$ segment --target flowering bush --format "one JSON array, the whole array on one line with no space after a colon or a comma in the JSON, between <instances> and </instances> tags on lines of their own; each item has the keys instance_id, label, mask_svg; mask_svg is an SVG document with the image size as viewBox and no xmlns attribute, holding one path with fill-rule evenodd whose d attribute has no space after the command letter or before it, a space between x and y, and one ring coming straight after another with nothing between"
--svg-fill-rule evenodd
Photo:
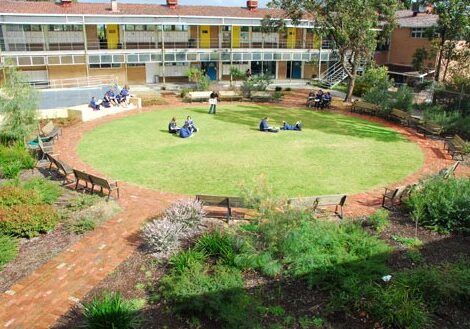
<instances>
[{"instance_id":1,"label":"flowering bush","mask_svg":"<svg viewBox=\"0 0 470 329\"><path fill-rule=\"evenodd\" d=\"M172 223L181 223L185 226L189 228L193 228L198 226L205 215L203 204L199 201L192 199L184 199L173 203L170 207L166 209L162 217L163 220L166 220Z\"/></svg>"},{"instance_id":2,"label":"flowering bush","mask_svg":"<svg viewBox=\"0 0 470 329\"><path fill-rule=\"evenodd\" d=\"M167 257L173 254L180 247L181 239L185 234L185 226L181 223L173 223L167 220L160 220L156 219L146 224L142 232L142 236L150 252L151 252L157 257Z\"/></svg>"}]
</instances>

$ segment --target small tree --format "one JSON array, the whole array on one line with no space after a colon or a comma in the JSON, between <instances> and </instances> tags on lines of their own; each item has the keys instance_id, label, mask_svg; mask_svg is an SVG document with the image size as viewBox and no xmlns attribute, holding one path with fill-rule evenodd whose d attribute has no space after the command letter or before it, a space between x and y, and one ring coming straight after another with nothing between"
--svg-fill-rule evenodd
<instances>
[{"instance_id":1,"label":"small tree","mask_svg":"<svg viewBox=\"0 0 470 329\"><path fill-rule=\"evenodd\" d=\"M192 66L186 71L186 75L191 82L196 83L196 89L200 91L208 90L210 84L210 80L200 68L193 66Z\"/></svg>"},{"instance_id":2,"label":"small tree","mask_svg":"<svg viewBox=\"0 0 470 329\"><path fill-rule=\"evenodd\" d=\"M240 81L245 79L247 74L238 68L236 67L231 66L233 67L230 67L230 84L232 84L232 81Z\"/></svg>"},{"instance_id":3,"label":"small tree","mask_svg":"<svg viewBox=\"0 0 470 329\"><path fill-rule=\"evenodd\" d=\"M388 90L393 84L391 80L388 75L388 69L383 66L381 67L371 67L365 72L364 76L360 78L361 83L365 84L366 88L363 97L364 100L371 103L379 105L381 107L382 111L386 112L390 110L390 96Z\"/></svg>"},{"instance_id":4,"label":"small tree","mask_svg":"<svg viewBox=\"0 0 470 329\"><path fill-rule=\"evenodd\" d=\"M4 117L3 121L0 125L0 136L3 141L8 142L22 141L26 137L32 133L36 127L37 123L37 95L35 91L20 72L13 66L5 66L5 80L1 86L0 97L0 114Z\"/></svg>"},{"instance_id":5,"label":"small tree","mask_svg":"<svg viewBox=\"0 0 470 329\"><path fill-rule=\"evenodd\" d=\"M417 48L415 52L412 57L412 65L414 69L421 73L422 73L426 72L429 68L426 64L429 59L430 59L430 55L426 48Z\"/></svg>"},{"instance_id":6,"label":"small tree","mask_svg":"<svg viewBox=\"0 0 470 329\"><path fill-rule=\"evenodd\" d=\"M405 85L399 88L395 96L394 105L395 108L402 110L407 111L407 112L411 110L413 105L413 101L414 97L411 89Z\"/></svg>"}]
</instances>

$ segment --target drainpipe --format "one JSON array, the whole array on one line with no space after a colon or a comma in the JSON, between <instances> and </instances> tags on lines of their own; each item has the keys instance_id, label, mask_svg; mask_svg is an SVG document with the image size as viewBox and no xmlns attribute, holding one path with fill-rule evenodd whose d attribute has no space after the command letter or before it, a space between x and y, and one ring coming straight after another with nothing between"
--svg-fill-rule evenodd
<instances>
[{"instance_id":1,"label":"drainpipe","mask_svg":"<svg viewBox=\"0 0 470 329\"><path fill-rule=\"evenodd\" d=\"M165 56L165 50L164 33L164 26L162 23L161 28L161 32L162 50L162 78L163 84L166 84L166 79Z\"/></svg>"},{"instance_id":2,"label":"drainpipe","mask_svg":"<svg viewBox=\"0 0 470 329\"><path fill-rule=\"evenodd\" d=\"M320 36L319 54L318 69L318 76L317 74L318 79L320 79L321 69L321 58L322 42L322 36Z\"/></svg>"},{"instance_id":3,"label":"drainpipe","mask_svg":"<svg viewBox=\"0 0 470 329\"><path fill-rule=\"evenodd\" d=\"M88 47L88 43L86 31L85 18L86 17L82 16L82 27L84 42L84 48L85 60L86 70L86 74L87 80L89 77L89 66Z\"/></svg>"}]
</instances>

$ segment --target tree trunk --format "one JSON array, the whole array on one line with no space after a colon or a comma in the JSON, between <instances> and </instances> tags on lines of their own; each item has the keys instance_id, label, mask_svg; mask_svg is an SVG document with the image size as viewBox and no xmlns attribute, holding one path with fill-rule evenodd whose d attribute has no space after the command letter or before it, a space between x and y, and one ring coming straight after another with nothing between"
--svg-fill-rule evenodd
<instances>
[{"instance_id":1,"label":"tree trunk","mask_svg":"<svg viewBox=\"0 0 470 329\"><path fill-rule=\"evenodd\" d=\"M440 76L443 52L444 51L443 48L445 43L445 39L443 38L441 38L438 57L436 70L435 75L435 81L438 82L440 78Z\"/></svg>"},{"instance_id":2,"label":"tree trunk","mask_svg":"<svg viewBox=\"0 0 470 329\"><path fill-rule=\"evenodd\" d=\"M346 95L345 100L347 102L351 102L353 94L355 83L356 78L356 74L354 72L352 77L349 78L348 91Z\"/></svg>"}]
</instances>

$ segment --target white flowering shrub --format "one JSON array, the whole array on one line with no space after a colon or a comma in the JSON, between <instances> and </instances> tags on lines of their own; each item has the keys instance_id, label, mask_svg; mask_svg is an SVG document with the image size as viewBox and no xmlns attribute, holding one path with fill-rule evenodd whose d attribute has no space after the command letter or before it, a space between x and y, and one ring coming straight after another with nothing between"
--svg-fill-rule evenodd
<instances>
[{"instance_id":1,"label":"white flowering shrub","mask_svg":"<svg viewBox=\"0 0 470 329\"><path fill-rule=\"evenodd\" d=\"M174 223L167 220L163 220L155 219L145 225L142 231L142 236L149 251L157 257L163 257L165 258L171 256L176 251L177 251L181 243L181 239L185 234L185 226L181 223Z\"/></svg>"},{"instance_id":2,"label":"white flowering shrub","mask_svg":"<svg viewBox=\"0 0 470 329\"><path fill-rule=\"evenodd\" d=\"M184 199L173 203L170 207L166 209L162 217L163 220L167 220L173 223L180 223L184 224L187 228L194 228L199 226L205 214L202 203L194 199Z\"/></svg>"}]
</instances>

